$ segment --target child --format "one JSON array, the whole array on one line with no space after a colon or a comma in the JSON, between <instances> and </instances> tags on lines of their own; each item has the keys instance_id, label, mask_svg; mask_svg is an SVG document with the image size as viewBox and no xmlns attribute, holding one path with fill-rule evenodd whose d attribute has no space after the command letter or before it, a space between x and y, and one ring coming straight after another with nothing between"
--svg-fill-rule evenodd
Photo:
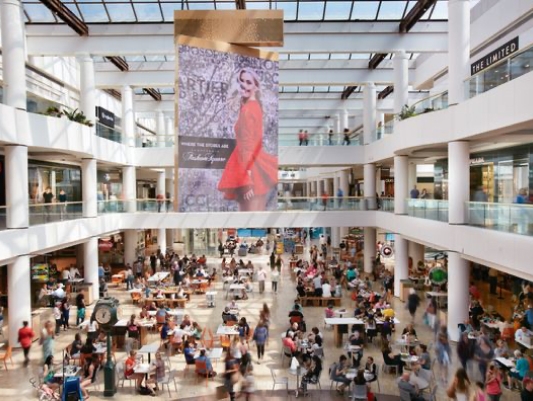
<instances>
[{"instance_id":1,"label":"child","mask_svg":"<svg viewBox=\"0 0 533 401\"><path fill-rule=\"evenodd\" d=\"M243 380L241 390L245 397L245 400L248 401L251 399L251 395L254 393L255 389L255 380L253 374L253 368L251 364L248 364Z\"/></svg>"},{"instance_id":2,"label":"child","mask_svg":"<svg viewBox=\"0 0 533 401\"><path fill-rule=\"evenodd\" d=\"M329 302L326 309L325 310L325 318L332 318L334 317L333 304L332 302Z\"/></svg>"},{"instance_id":3,"label":"child","mask_svg":"<svg viewBox=\"0 0 533 401\"><path fill-rule=\"evenodd\" d=\"M479 381L475 383L475 388L471 401L486 401L487 399L484 389L484 385L483 383Z\"/></svg>"}]
</instances>

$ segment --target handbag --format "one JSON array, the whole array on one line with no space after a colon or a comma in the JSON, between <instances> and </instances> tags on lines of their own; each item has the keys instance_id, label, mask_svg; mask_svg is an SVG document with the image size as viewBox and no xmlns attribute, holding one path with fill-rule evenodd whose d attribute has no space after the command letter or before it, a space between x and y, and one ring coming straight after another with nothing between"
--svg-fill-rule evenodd
<instances>
[{"instance_id":1,"label":"handbag","mask_svg":"<svg viewBox=\"0 0 533 401\"><path fill-rule=\"evenodd\" d=\"M456 399L456 390L455 385L451 385L446 391L447 397L451 399Z\"/></svg>"}]
</instances>

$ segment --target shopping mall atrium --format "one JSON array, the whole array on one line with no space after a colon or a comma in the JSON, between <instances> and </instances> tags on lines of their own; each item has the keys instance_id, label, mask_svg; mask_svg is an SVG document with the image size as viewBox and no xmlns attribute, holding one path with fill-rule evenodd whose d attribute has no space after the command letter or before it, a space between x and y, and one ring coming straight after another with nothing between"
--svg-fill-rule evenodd
<instances>
[{"instance_id":1,"label":"shopping mall atrium","mask_svg":"<svg viewBox=\"0 0 533 401\"><path fill-rule=\"evenodd\" d=\"M533 400L533 209L533 93L533 0L0 0L0 399L78 400L153 396L159 399L210 400L234 399L285 400L303 397L326 400L433 401L456 400Z\"/></svg>"}]
</instances>

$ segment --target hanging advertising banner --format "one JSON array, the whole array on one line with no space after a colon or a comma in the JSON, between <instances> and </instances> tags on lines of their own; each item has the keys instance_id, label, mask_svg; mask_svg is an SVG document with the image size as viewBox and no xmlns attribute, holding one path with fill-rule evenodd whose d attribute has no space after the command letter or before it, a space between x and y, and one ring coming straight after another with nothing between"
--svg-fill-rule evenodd
<instances>
[{"instance_id":1,"label":"hanging advertising banner","mask_svg":"<svg viewBox=\"0 0 533 401\"><path fill-rule=\"evenodd\" d=\"M276 53L184 36L179 36L177 40L176 59L177 67L176 97L178 144L176 154L176 161L178 173L178 204L180 212L229 211L256 211L277 209L278 158L278 87L279 67Z\"/></svg>"}]
</instances>

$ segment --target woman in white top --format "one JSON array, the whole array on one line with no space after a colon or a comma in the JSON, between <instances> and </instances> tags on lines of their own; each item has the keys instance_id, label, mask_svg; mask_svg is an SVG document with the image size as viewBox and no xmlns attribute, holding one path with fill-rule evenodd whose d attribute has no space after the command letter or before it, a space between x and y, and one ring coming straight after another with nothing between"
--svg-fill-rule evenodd
<instances>
[{"instance_id":1,"label":"woman in white top","mask_svg":"<svg viewBox=\"0 0 533 401\"><path fill-rule=\"evenodd\" d=\"M330 298L332 296L331 291L331 286L329 282L327 281L325 281L322 285L322 297L326 298Z\"/></svg>"}]
</instances>

